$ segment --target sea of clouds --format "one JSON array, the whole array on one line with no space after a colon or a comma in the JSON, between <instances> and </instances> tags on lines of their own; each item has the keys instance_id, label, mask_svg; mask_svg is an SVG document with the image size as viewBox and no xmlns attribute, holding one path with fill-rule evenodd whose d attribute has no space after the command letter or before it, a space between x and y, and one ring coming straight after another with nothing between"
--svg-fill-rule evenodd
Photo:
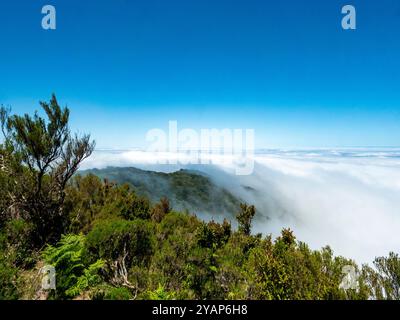
<instances>
[{"instance_id":1,"label":"sea of clouds","mask_svg":"<svg viewBox=\"0 0 400 320\"><path fill-rule=\"evenodd\" d=\"M386 255L391 251L400 252L400 149L392 148L376 149L372 148L352 149L282 150L258 150L254 156L254 170L251 175L243 176L235 175L235 169L228 163L218 162L207 165L169 164L156 164L157 157L172 160L180 157L173 154L154 155L140 150L98 150L83 163L82 169L95 168L103 168L109 166L134 166L142 169L169 172L184 168L199 170L207 174L219 185L226 188L241 199L256 206L258 214L253 226L253 231L276 236L283 227L290 227L295 233L298 239L308 243L314 250L329 244L336 254L355 259L358 263L371 263L376 256Z\"/></svg>"}]
</instances>

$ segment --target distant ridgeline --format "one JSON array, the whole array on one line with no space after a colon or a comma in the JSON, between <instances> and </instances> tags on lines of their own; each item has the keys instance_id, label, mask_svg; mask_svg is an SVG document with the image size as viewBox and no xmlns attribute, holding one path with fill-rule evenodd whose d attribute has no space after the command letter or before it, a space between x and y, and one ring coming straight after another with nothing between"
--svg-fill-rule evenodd
<instances>
[{"instance_id":1,"label":"distant ridgeline","mask_svg":"<svg viewBox=\"0 0 400 320\"><path fill-rule=\"evenodd\" d=\"M103 179L120 184L126 183L133 187L137 194L146 197L154 203L159 201L163 197L167 197L175 210L183 211L188 210L192 213L200 214L210 214L215 218L233 216L238 210L241 201L225 189L214 184L209 177L201 172L182 169L172 173L166 173L142 170L134 167L108 167L104 169L92 169L78 172L82 175L93 174Z\"/></svg>"}]
</instances>

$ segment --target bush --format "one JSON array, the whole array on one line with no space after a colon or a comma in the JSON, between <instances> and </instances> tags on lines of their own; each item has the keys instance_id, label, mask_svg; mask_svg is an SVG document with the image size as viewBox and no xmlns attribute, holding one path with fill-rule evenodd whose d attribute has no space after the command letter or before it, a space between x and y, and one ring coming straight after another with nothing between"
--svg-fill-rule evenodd
<instances>
[{"instance_id":1,"label":"bush","mask_svg":"<svg viewBox=\"0 0 400 320\"><path fill-rule=\"evenodd\" d=\"M236 216L239 226L239 231L246 235L250 235L251 231L251 226L252 220L255 214L255 207L252 205L250 206L246 204L242 203L240 205L240 211Z\"/></svg>"},{"instance_id":2,"label":"bush","mask_svg":"<svg viewBox=\"0 0 400 320\"><path fill-rule=\"evenodd\" d=\"M177 212L172 211L166 215L158 226L159 240L160 241L167 239L171 235L179 233L191 234L196 232L196 229L201 225L201 221L194 216L188 214L184 214Z\"/></svg>"},{"instance_id":3,"label":"bush","mask_svg":"<svg viewBox=\"0 0 400 320\"><path fill-rule=\"evenodd\" d=\"M373 298L378 299L396 300L400 300L400 259L399 255L394 253L395 252L390 252L388 257L377 257L374 261L375 270L367 266L364 266L363 271L370 286Z\"/></svg>"},{"instance_id":4,"label":"bush","mask_svg":"<svg viewBox=\"0 0 400 320\"><path fill-rule=\"evenodd\" d=\"M66 192L65 209L69 214L71 222L71 232L89 232L97 220L105 220L115 218L121 218L129 220L142 219L150 219L150 202L145 198L137 196L133 190L127 185L117 185L106 180L102 181L96 176L90 174L85 176L76 176L68 187Z\"/></svg>"},{"instance_id":5,"label":"bush","mask_svg":"<svg viewBox=\"0 0 400 320\"><path fill-rule=\"evenodd\" d=\"M30 225L21 219L8 220L0 231L0 300L9 300L18 299L20 295L19 287L19 275L22 267L31 267L34 261L30 248L29 239Z\"/></svg>"},{"instance_id":6,"label":"bush","mask_svg":"<svg viewBox=\"0 0 400 320\"><path fill-rule=\"evenodd\" d=\"M133 296L131 292L128 288L124 287L115 287L107 285L103 285L97 287L92 290L91 295L91 299L96 300L129 300L133 299Z\"/></svg>"},{"instance_id":7,"label":"bush","mask_svg":"<svg viewBox=\"0 0 400 320\"><path fill-rule=\"evenodd\" d=\"M198 244L202 247L207 248L216 248L220 247L225 244L228 240L231 234L231 225L225 218L223 224L221 224L211 221L207 223L203 223L198 229L196 235L198 240Z\"/></svg>"},{"instance_id":8,"label":"bush","mask_svg":"<svg viewBox=\"0 0 400 320\"><path fill-rule=\"evenodd\" d=\"M147 294L147 298L150 300L173 300L175 297L175 293L166 291L165 287L161 285L159 285L157 289L153 291L148 291Z\"/></svg>"},{"instance_id":9,"label":"bush","mask_svg":"<svg viewBox=\"0 0 400 320\"><path fill-rule=\"evenodd\" d=\"M11 263L7 252L0 250L0 300L11 300L18 299L18 292L16 284L18 269Z\"/></svg>"},{"instance_id":10,"label":"bush","mask_svg":"<svg viewBox=\"0 0 400 320\"><path fill-rule=\"evenodd\" d=\"M151 219L156 222L160 223L165 216L165 215L172 211L171 210L171 209L169 200L166 198L164 197L160 199L160 202L155 205L151 212Z\"/></svg>"},{"instance_id":11,"label":"bush","mask_svg":"<svg viewBox=\"0 0 400 320\"><path fill-rule=\"evenodd\" d=\"M17 267L22 267L27 268L32 267L36 261L34 255L32 251L32 245L29 239L34 226L22 219L15 219L7 222L3 233L6 244L2 244L8 246L8 251L14 251L15 255L14 258L14 262Z\"/></svg>"},{"instance_id":12,"label":"bush","mask_svg":"<svg viewBox=\"0 0 400 320\"><path fill-rule=\"evenodd\" d=\"M153 253L153 229L149 221L138 220L130 221L116 219L103 221L96 224L91 232L87 236L86 247L86 251L91 260L104 259L110 262L116 261L123 257L127 268L128 268L134 263L139 263L144 261Z\"/></svg>"}]
</instances>

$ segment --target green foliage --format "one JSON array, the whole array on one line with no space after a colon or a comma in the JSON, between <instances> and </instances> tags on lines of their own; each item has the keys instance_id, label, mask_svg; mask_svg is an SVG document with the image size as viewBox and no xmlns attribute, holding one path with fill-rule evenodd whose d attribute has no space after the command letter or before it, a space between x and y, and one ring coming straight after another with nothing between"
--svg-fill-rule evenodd
<instances>
[{"instance_id":1,"label":"green foliage","mask_svg":"<svg viewBox=\"0 0 400 320\"><path fill-rule=\"evenodd\" d=\"M216 260L217 256L212 249L195 246L191 250L187 260L185 271L185 277L184 286L194 294L194 299L219 299L223 298L222 288L216 283L216 274L218 271L218 265Z\"/></svg>"},{"instance_id":2,"label":"green foliage","mask_svg":"<svg viewBox=\"0 0 400 320\"><path fill-rule=\"evenodd\" d=\"M180 291L182 295L187 296L183 285L184 280L186 277L186 267L191 248L195 247L197 242L194 233L200 225L200 221L194 216L172 212L165 216L163 220L156 227L156 245L154 254L152 257L149 273L147 277L141 276L141 278L148 278L147 283L142 283L143 290L156 290L161 282L168 292Z\"/></svg>"},{"instance_id":3,"label":"green foliage","mask_svg":"<svg viewBox=\"0 0 400 320\"><path fill-rule=\"evenodd\" d=\"M1 204L3 207L2 216L11 219L22 217L34 226L30 239L33 245L40 247L47 242L55 242L65 230L68 221L62 207L64 200L64 192L66 185L83 160L91 154L94 148L94 143L90 142L90 136L86 135L81 138L71 135L68 127L69 115L69 108L60 108L54 94L49 103L40 102L47 119L40 117L36 111L33 116L26 114L24 116L12 115L4 107L0 108L0 120L4 141L0 149L0 161L2 169L1 183L9 186L7 194Z\"/></svg>"},{"instance_id":4,"label":"green foliage","mask_svg":"<svg viewBox=\"0 0 400 320\"><path fill-rule=\"evenodd\" d=\"M104 265L103 260L97 260L91 264L86 263L83 256L85 241L85 237L82 235L74 235L70 234L62 237L59 243L55 246L48 246L43 252L43 258L46 263L55 267L56 273L56 298L72 298L80 294L90 287L99 283L101 279L98 273Z\"/></svg>"},{"instance_id":5,"label":"green foliage","mask_svg":"<svg viewBox=\"0 0 400 320\"><path fill-rule=\"evenodd\" d=\"M94 174L99 177L117 183L118 185L129 184L133 189L137 195L147 197L152 203L156 203L162 198L168 198L171 207L179 211L184 211L187 209L191 212L211 213L224 215L233 219L233 214L239 205L240 201L229 191L215 184L211 178L198 171L188 170L183 169L175 172L169 173L158 172L141 170L137 168L129 167L109 167L102 169L93 169L83 172L83 174Z\"/></svg>"},{"instance_id":6,"label":"green foliage","mask_svg":"<svg viewBox=\"0 0 400 320\"><path fill-rule=\"evenodd\" d=\"M99 272L104 266L104 260L98 260L83 270L83 274L77 278L76 284L74 285L66 291L66 295L72 297L79 295L87 289L95 285L101 281L101 277L99 276Z\"/></svg>"},{"instance_id":7,"label":"green foliage","mask_svg":"<svg viewBox=\"0 0 400 320\"><path fill-rule=\"evenodd\" d=\"M31 267L34 265L35 261L34 253L32 251L32 245L29 237L31 233L32 228L31 224L22 219L14 219L8 221L5 225L2 234L3 239L0 241L3 242L3 246L6 247L9 252L14 252L14 264L18 267Z\"/></svg>"},{"instance_id":8,"label":"green foliage","mask_svg":"<svg viewBox=\"0 0 400 320\"><path fill-rule=\"evenodd\" d=\"M241 211L237 214L236 218L238 222L239 226L239 231L242 232L246 235L250 235L251 229L251 223L253 218L255 214L255 208L254 206L250 206L246 204L241 203L240 206Z\"/></svg>"},{"instance_id":9,"label":"green foliage","mask_svg":"<svg viewBox=\"0 0 400 320\"><path fill-rule=\"evenodd\" d=\"M0 230L0 300L8 299L7 300L20 298L19 281L19 276L21 272L21 268L29 268L33 266L35 261L29 241L30 225L21 219L8 220Z\"/></svg>"},{"instance_id":10,"label":"green foliage","mask_svg":"<svg viewBox=\"0 0 400 320\"><path fill-rule=\"evenodd\" d=\"M367 266L363 266L363 274L367 281L371 289L372 297L376 299L400 300L400 260L399 255L392 252L390 252L388 257L377 257L374 262L375 270Z\"/></svg>"},{"instance_id":11,"label":"green foliage","mask_svg":"<svg viewBox=\"0 0 400 320\"><path fill-rule=\"evenodd\" d=\"M132 293L127 288L123 287L118 287L114 288L111 288L106 292L104 296L104 300L129 300L133 298Z\"/></svg>"},{"instance_id":12,"label":"green foliage","mask_svg":"<svg viewBox=\"0 0 400 320\"><path fill-rule=\"evenodd\" d=\"M151 300L171 300L175 299L175 293L173 292L167 292L164 287L165 286L159 285L157 289L153 291L148 291L147 296L148 299Z\"/></svg>"},{"instance_id":13,"label":"green foliage","mask_svg":"<svg viewBox=\"0 0 400 320\"><path fill-rule=\"evenodd\" d=\"M17 281L18 269L14 266L13 261L12 253L7 252L0 248L0 300L14 300L19 298L17 285Z\"/></svg>"},{"instance_id":14,"label":"green foliage","mask_svg":"<svg viewBox=\"0 0 400 320\"><path fill-rule=\"evenodd\" d=\"M112 286L108 284L101 284L97 286L96 286L91 289L89 293L89 297L93 300L132 300L134 297L129 289L125 287L118 287Z\"/></svg>"},{"instance_id":15,"label":"green foliage","mask_svg":"<svg viewBox=\"0 0 400 320\"><path fill-rule=\"evenodd\" d=\"M380 278L384 289L386 298L392 300L400 300L400 260L399 255L392 252L390 252L388 257L379 257L375 259L374 264L380 274Z\"/></svg>"},{"instance_id":16,"label":"green foliage","mask_svg":"<svg viewBox=\"0 0 400 320\"><path fill-rule=\"evenodd\" d=\"M159 234L159 240L162 241L166 239L172 235L185 234L190 234L194 233L201 224L201 221L194 216L173 211L165 216L159 225L157 225Z\"/></svg>"},{"instance_id":17,"label":"green foliage","mask_svg":"<svg viewBox=\"0 0 400 320\"><path fill-rule=\"evenodd\" d=\"M115 218L122 218L132 220L139 218L144 219L149 219L151 210L149 201L142 197L137 196L133 190L126 184L121 186L111 183L107 179L103 182L97 177L91 174L83 176L76 176L66 190L65 208L70 214L71 223L70 230L73 232L88 232L93 226L96 220L101 220Z\"/></svg>"},{"instance_id":18,"label":"green foliage","mask_svg":"<svg viewBox=\"0 0 400 320\"><path fill-rule=\"evenodd\" d=\"M142 220L129 221L120 219L101 221L97 223L87 236L86 241L86 251L91 260L102 259L109 261L116 261L122 257L125 259L126 268L129 268L132 264L144 262L153 252L153 233L152 226L149 222Z\"/></svg>"},{"instance_id":19,"label":"green foliage","mask_svg":"<svg viewBox=\"0 0 400 320\"><path fill-rule=\"evenodd\" d=\"M261 248L256 248L251 251L249 259L246 264L246 269L248 273L248 277L250 280L251 286L248 293L252 299L289 299L291 296L291 285L290 280L291 280L283 262L267 252L266 252Z\"/></svg>"},{"instance_id":20,"label":"green foliage","mask_svg":"<svg viewBox=\"0 0 400 320\"><path fill-rule=\"evenodd\" d=\"M165 216L167 214L171 212L171 209L169 200L166 198L164 197L160 199L160 202L155 205L151 212L151 219L156 222L159 223Z\"/></svg>"},{"instance_id":21,"label":"green foliage","mask_svg":"<svg viewBox=\"0 0 400 320\"><path fill-rule=\"evenodd\" d=\"M225 218L222 225L213 221L206 223L202 223L201 227L198 228L197 233L198 243L201 247L208 248L216 248L220 247L225 244L228 240L231 234L231 225Z\"/></svg>"}]
</instances>

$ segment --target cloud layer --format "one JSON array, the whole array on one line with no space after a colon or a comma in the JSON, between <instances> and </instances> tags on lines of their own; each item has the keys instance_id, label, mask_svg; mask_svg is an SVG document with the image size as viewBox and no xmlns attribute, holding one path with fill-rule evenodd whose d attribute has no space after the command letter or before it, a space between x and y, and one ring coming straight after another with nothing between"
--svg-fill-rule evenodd
<instances>
[{"instance_id":1,"label":"cloud layer","mask_svg":"<svg viewBox=\"0 0 400 320\"><path fill-rule=\"evenodd\" d=\"M254 232L277 235L283 227L289 227L293 229L299 240L307 242L316 249L329 244L337 254L353 258L359 262L371 262L376 256L387 255L390 250L400 252L400 149L355 149L325 150L267 150L258 152L254 157L255 165L253 174L248 176L236 176L231 165L219 162L213 165L155 165L155 155L140 151L98 151L83 164L83 168L102 168L108 166L134 166L144 169L169 172L182 168L197 169L209 174L217 184L226 187L233 193L257 207L258 216L254 223ZM171 159L177 155L162 155Z\"/></svg>"}]
</instances>

